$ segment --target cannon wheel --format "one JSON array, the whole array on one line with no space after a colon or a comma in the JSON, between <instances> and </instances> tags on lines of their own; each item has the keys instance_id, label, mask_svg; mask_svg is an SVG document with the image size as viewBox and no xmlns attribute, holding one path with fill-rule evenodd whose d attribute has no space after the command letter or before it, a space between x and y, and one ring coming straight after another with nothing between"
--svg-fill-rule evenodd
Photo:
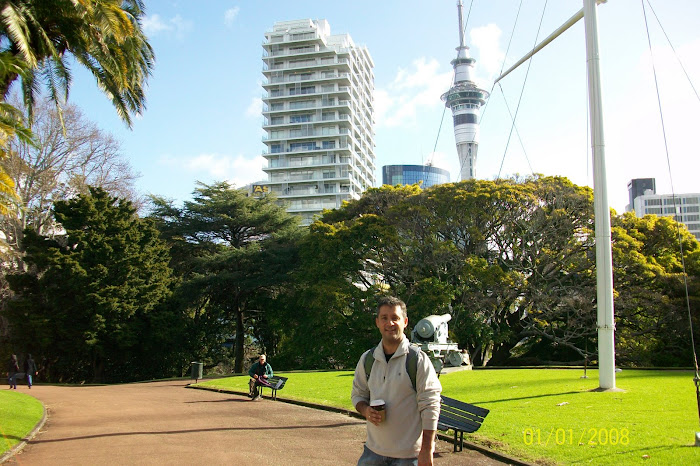
<instances>
[{"instance_id":1,"label":"cannon wheel","mask_svg":"<svg viewBox=\"0 0 700 466\"><path fill-rule=\"evenodd\" d=\"M450 351L447 356L447 363L452 366L457 367L461 366L462 362L463 362L462 355L460 352L456 351Z\"/></svg>"}]
</instances>

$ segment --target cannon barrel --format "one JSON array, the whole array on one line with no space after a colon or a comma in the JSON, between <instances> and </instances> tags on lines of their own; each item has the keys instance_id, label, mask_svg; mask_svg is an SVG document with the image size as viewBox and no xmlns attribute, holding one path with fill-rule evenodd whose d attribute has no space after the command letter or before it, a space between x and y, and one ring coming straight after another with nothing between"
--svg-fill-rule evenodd
<instances>
[{"instance_id":1,"label":"cannon barrel","mask_svg":"<svg viewBox=\"0 0 700 466\"><path fill-rule=\"evenodd\" d=\"M434 334L439 325L449 322L451 319L451 314L444 314L442 315L431 315L422 319L418 322L414 328L414 330L420 337L424 339L431 338Z\"/></svg>"}]
</instances>

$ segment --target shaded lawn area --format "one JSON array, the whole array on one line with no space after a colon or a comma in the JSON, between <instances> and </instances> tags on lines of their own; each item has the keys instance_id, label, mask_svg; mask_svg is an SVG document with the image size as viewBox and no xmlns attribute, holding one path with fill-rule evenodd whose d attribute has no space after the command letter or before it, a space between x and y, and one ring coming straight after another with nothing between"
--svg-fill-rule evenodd
<instances>
[{"instance_id":1,"label":"shaded lawn area","mask_svg":"<svg viewBox=\"0 0 700 466\"><path fill-rule=\"evenodd\" d=\"M582 370L562 369L505 369L464 371L441 375L443 394L489 409L490 413L479 432L466 436L470 440L526 460L549 464L700 464L700 448L693 446L695 432L700 430L692 371L667 371L625 370L617 374L616 385L625 391L599 393L589 391L598 387L598 371L588 370L588 379L581 379ZM353 410L350 397L352 371L332 371L328 372L300 372L278 373L290 378L277 396ZM247 392L248 375L202 382L201 385Z\"/></svg>"},{"instance_id":2,"label":"shaded lawn area","mask_svg":"<svg viewBox=\"0 0 700 466\"><path fill-rule=\"evenodd\" d=\"M13 390L3 390L0 390L0 437L0 456L12 448L33 429L43 416L43 405L36 399L26 394Z\"/></svg>"}]
</instances>

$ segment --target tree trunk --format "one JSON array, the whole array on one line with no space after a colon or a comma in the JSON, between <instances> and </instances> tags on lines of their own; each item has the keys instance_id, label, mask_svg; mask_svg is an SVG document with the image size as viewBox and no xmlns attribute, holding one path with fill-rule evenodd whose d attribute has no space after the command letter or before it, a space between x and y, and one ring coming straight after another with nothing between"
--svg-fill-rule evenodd
<instances>
[{"instance_id":1,"label":"tree trunk","mask_svg":"<svg viewBox=\"0 0 700 466\"><path fill-rule=\"evenodd\" d=\"M235 353L234 372L239 373L243 373L244 344L245 338L243 320L243 313L239 306L237 306L236 311L236 328L235 349Z\"/></svg>"}]
</instances>

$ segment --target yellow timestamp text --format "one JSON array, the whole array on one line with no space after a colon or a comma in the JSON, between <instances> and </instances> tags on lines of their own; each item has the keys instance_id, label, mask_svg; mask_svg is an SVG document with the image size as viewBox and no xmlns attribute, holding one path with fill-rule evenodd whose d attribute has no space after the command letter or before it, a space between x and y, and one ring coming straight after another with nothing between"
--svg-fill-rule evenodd
<instances>
[{"instance_id":1,"label":"yellow timestamp text","mask_svg":"<svg viewBox=\"0 0 700 466\"><path fill-rule=\"evenodd\" d=\"M577 445L581 446L588 445L609 445L614 446L618 445L627 446L630 442L630 434L628 428L592 428L580 429L552 428L548 430L543 430L539 428L526 428L523 432L523 441L526 446L550 446Z\"/></svg>"}]
</instances>

